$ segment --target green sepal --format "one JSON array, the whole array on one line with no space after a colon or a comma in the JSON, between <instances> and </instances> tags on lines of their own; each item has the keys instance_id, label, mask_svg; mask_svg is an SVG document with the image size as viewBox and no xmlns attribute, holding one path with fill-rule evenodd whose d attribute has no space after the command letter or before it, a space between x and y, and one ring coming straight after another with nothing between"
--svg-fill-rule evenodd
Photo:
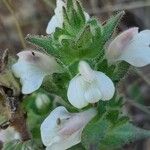
<instances>
[{"instance_id":1,"label":"green sepal","mask_svg":"<svg viewBox=\"0 0 150 150\"><path fill-rule=\"evenodd\" d=\"M28 41L42 48L48 53L56 57L57 60L67 66L73 63L82 59L92 59L96 57L100 51L101 39L101 26L96 19L92 19L92 18L88 21L86 23L85 16L85 15L80 3L76 1L69 0L68 2L67 0L67 8L63 8L64 23L62 28L56 28L55 32L50 36L34 36L28 35L26 39Z\"/></svg>"},{"instance_id":2,"label":"green sepal","mask_svg":"<svg viewBox=\"0 0 150 150\"><path fill-rule=\"evenodd\" d=\"M123 61L123 62L118 63L115 67L114 72L113 70L111 77L112 75L112 80L115 82L117 82L121 80L127 73L129 69L130 65L126 62Z\"/></svg>"},{"instance_id":3,"label":"green sepal","mask_svg":"<svg viewBox=\"0 0 150 150\"><path fill-rule=\"evenodd\" d=\"M54 48L55 44L53 44L52 38L48 36L41 36L31 35L27 35L26 40L32 44L33 44L41 48L42 48L48 53L54 56L58 57L58 52L56 48L55 47Z\"/></svg>"},{"instance_id":4,"label":"green sepal","mask_svg":"<svg viewBox=\"0 0 150 150\"><path fill-rule=\"evenodd\" d=\"M74 36L82 29L82 26L83 28L86 22L86 20L83 9L80 3L76 0L72 1L74 0L68 0L67 2L67 6L66 10L64 7L64 27L68 32L69 33ZM69 27L68 29L66 28Z\"/></svg>"},{"instance_id":5,"label":"green sepal","mask_svg":"<svg viewBox=\"0 0 150 150\"><path fill-rule=\"evenodd\" d=\"M95 69L104 73L112 79L112 81L116 82L115 83L119 82L122 78L124 78L128 71L130 67L130 65L126 62L123 61L115 64L113 65L109 65L106 59L105 59L101 62L97 63L97 66L96 64Z\"/></svg>"},{"instance_id":6,"label":"green sepal","mask_svg":"<svg viewBox=\"0 0 150 150\"><path fill-rule=\"evenodd\" d=\"M68 73L64 73L66 72L63 73L59 73L61 74L56 73L51 76L49 76L45 77L42 87L44 90L52 94L54 94L58 96L59 96L65 100L67 100L67 96L66 95L67 91L68 83L70 80L70 75L69 77Z\"/></svg>"},{"instance_id":7,"label":"green sepal","mask_svg":"<svg viewBox=\"0 0 150 150\"><path fill-rule=\"evenodd\" d=\"M120 22L125 13L126 12L122 11L120 12L116 15L112 16L106 23L106 24L103 25L103 39L102 39L104 44L108 41L109 41L112 36L112 35L116 29L116 28Z\"/></svg>"},{"instance_id":8,"label":"green sepal","mask_svg":"<svg viewBox=\"0 0 150 150\"><path fill-rule=\"evenodd\" d=\"M117 96L117 94L115 94L113 98L111 100L107 101L99 101L98 104L97 108L99 116L101 117L103 114L108 113L109 115L109 112L113 111L117 112L115 111L119 111L116 113L119 113L118 116L119 116L122 106L124 105L124 102L122 97ZM113 113L110 117L110 121L112 116L113 119L114 118L113 115Z\"/></svg>"}]
</instances>

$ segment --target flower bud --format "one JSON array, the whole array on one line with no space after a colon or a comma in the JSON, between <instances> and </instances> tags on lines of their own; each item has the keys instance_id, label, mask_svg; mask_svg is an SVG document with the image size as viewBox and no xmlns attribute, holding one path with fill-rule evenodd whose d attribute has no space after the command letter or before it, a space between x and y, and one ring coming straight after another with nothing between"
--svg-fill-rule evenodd
<instances>
[{"instance_id":1,"label":"flower bud","mask_svg":"<svg viewBox=\"0 0 150 150\"><path fill-rule=\"evenodd\" d=\"M47 107L50 103L50 99L49 98L46 94L40 93L38 93L37 96L36 101L36 105L38 109L43 109Z\"/></svg>"}]
</instances>

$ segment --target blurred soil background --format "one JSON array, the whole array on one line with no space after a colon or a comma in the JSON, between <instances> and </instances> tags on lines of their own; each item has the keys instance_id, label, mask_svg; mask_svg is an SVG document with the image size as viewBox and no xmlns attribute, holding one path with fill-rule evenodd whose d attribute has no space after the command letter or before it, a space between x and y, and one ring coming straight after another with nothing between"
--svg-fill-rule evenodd
<instances>
[{"instance_id":1,"label":"blurred soil background","mask_svg":"<svg viewBox=\"0 0 150 150\"><path fill-rule=\"evenodd\" d=\"M28 33L33 34L46 35L45 31L48 22L54 12L53 11L55 7L55 0L0 0L0 49L1 51L8 48L13 55L20 51L24 49L29 49L34 46L29 45L24 39ZM131 121L138 126L150 130L150 66L146 66L146 67L138 69L131 69L128 74L120 84L118 90L125 96L126 102L126 106L124 111L129 114L132 120ZM122 20L121 24L118 29L118 32L134 26L138 26L140 30L146 29L150 28L150 0L81 0L85 9L91 16L95 16L102 22L109 18L111 15L120 10L125 10L126 14ZM150 140L147 139L126 145L122 150L150 150Z\"/></svg>"}]
</instances>

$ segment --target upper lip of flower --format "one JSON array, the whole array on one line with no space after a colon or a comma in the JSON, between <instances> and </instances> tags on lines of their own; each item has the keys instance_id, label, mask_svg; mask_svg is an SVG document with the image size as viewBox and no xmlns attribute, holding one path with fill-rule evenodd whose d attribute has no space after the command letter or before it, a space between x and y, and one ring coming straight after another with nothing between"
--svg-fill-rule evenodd
<instances>
[{"instance_id":1,"label":"upper lip of flower","mask_svg":"<svg viewBox=\"0 0 150 150\"><path fill-rule=\"evenodd\" d=\"M125 31L116 37L110 44L107 50L106 51L106 57L110 65L118 61L125 61L132 65L133 66L138 67L142 67L147 65L150 64L150 46L149 48L150 40L150 30L146 30L139 32L138 33L138 28L134 27Z\"/></svg>"},{"instance_id":2,"label":"upper lip of flower","mask_svg":"<svg viewBox=\"0 0 150 150\"><path fill-rule=\"evenodd\" d=\"M90 83L94 81L95 77L95 73L94 72L86 62L82 61L80 61L79 64L79 72L81 76L82 76L84 80Z\"/></svg>"},{"instance_id":3,"label":"upper lip of flower","mask_svg":"<svg viewBox=\"0 0 150 150\"><path fill-rule=\"evenodd\" d=\"M107 50L106 51L106 58L108 58L108 61L111 63L113 63L114 59L117 59L122 53L124 49L126 49L127 46L131 43L132 43L133 37L137 35L138 33L138 28L136 27L132 27L134 28L131 28L125 31L120 34L113 40L112 41L109 45Z\"/></svg>"}]
</instances>

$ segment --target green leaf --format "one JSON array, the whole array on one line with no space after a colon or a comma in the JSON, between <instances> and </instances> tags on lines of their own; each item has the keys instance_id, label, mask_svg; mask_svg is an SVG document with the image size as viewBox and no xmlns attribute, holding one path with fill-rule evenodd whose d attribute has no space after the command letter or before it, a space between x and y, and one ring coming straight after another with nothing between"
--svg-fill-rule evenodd
<instances>
[{"instance_id":1,"label":"green leaf","mask_svg":"<svg viewBox=\"0 0 150 150\"><path fill-rule=\"evenodd\" d=\"M102 36L101 30L101 26L97 20L93 18L92 18L88 21L85 20L85 15L82 7L80 3L77 1L68 0L67 3L67 8L63 8L64 23L62 28L56 28L55 32L52 35L48 36L30 36L32 35L27 36L26 40L42 48L47 52L52 55L56 57L57 61L67 66L69 66L74 63L82 59L89 59L89 60L94 58L100 53L101 47L101 34Z\"/></svg>"},{"instance_id":2,"label":"green leaf","mask_svg":"<svg viewBox=\"0 0 150 150\"><path fill-rule=\"evenodd\" d=\"M28 35L26 38L26 40L32 44L33 44L41 48L42 48L48 53L54 56L59 57L58 55L60 54L58 52L57 49L55 49L54 45L55 47L55 45L52 40L52 38L48 36L33 36L35 35L31 36L33 35Z\"/></svg>"},{"instance_id":3,"label":"green leaf","mask_svg":"<svg viewBox=\"0 0 150 150\"><path fill-rule=\"evenodd\" d=\"M107 101L99 101L98 103L98 107L97 107L99 114L99 116L101 116L107 112L108 114L109 112L110 111L114 111L118 110L116 111L121 111L121 109L123 105L123 98L118 96L115 94L113 98L111 100ZM114 118L112 115L110 117Z\"/></svg>"},{"instance_id":4,"label":"green leaf","mask_svg":"<svg viewBox=\"0 0 150 150\"><path fill-rule=\"evenodd\" d=\"M67 5L65 16L67 16L68 19L64 21L64 26L67 22L68 25L69 23L71 28L67 28L71 30L66 30L70 33L74 33L73 35L77 34L80 30L85 24L86 21L85 18L83 9L80 3L76 0L68 0L67 3ZM72 32L73 31L75 32Z\"/></svg>"},{"instance_id":5,"label":"green leaf","mask_svg":"<svg viewBox=\"0 0 150 150\"><path fill-rule=\"evenodd\" d=\"M95 63L95 66L101 66L102 61L103 63L102 59L103 60L105 56L105 47L104 47L106 43L106 42L110 41L111 38L116 29L116 28L118 25L120 21L125 13L124 11L123 11L119 13L114 16L110 17L110 19L102 26L101 27L101 36L100 41L96 39L100 39L98 38L94 39L97 40L100 45L98 46L97 45L97 49L99 47L100 51L99 49L99 54L96 55L98 56L94 59ZM98 31L97 33L99 34L100 32Z\"/></svg>"},{"instance_id":6,"label":"green leaf","mask_svg":"<svg viewBox=\"0 0 150 150\"><path fill-rule=\"evenodd\" d=\"M114 66L109 66L107 61L105 58L103 61L96 64L95 69L104 73L111 78L113 71L114 73L115 66L113 65Z\"/></svg>"},{"instance_id":7,"label":"green leaf","mask_svg":"<svg viewBox=\"0 0 150 150\"><path fill-rule=\"evenodd\" d=\"M80 19L84 25L85 21L86 23L85 13L84 15L83 9L80 2L78 1L76 1L76 5L77 9L76 8L77 14L81 19Z\"/></svg>"},{"instance_id":8,"label":"green leaf","mask_svg":"<svg viewBox=\"0 0 150 150\"><path fill-rule=\"evenodd\" d=\"M116 65L114 70L111 75L113 81L115 82L119 82L127 73L129 69L130 65L129 64L125 62L120 62L122 63L119 63Z\"/></svg>"},{"instance_id":9,"label":"green leaf","mask_svg":"<svg viewBox=\"0 0 150 150\"><path fill-rule=\"evenodd\" d=\"M92 36L93 35L89 32L91 32L90 27L91 26L86 26L82 32L77 36L75 40L77 41L75 41L76 43L78 48L82 47L86 47L88 41L89 42L91 40Z\"/></svg>"},{"instance_id":10,"label":"green leaf","mask_svg":"<svg viewBox=\"0 0 150 150\"><path fill-rule=\"evenodd\" d=\"M122 11L121 12L114 16L109 19L103 27L103 42L101 42L105 44L108 40L109 41L111 37L119 23L125 13L126 12Z\"/></svg>"},{"instance_id":11,"label":"green leaf","mask_svg":"<svg viewBox=\"0 0 150 150\"><path fill-rule=\"evenodd\" d=\"M88 124L84 130L82 134L82 143L84 147L88 150L92 149L97 150L101 149L102 150L109 150L111 146L111 150L120 148L124 145L137 140L150 137L150 131L138 128L139 127L134 126L127 121L127 119L123 118L125 119L116 120L116 124L115 125L113 124L106 118L101 117L101 118L97 120L95 119Z\"/></svg>"},{"instance_id":12,"label":"green leaf","mask_svg":"<svg viewBox=\"0 0 150 150\"><path fill-rule=\"evenodd\" d=\"M68 83L70 80L70 75L69 77L68 73L64 73L66 72L62 73L59 73L61 74L56 73L51 76L47 76L44 80L42 86L43 89L48 92L52 94L55 94L61 97L65 100L67 99L66 95L67 91Z\"/></svg>"},{"instance_id":13,"label":"green leaf","mask_svg":"<svg viewBox=\"0 0 150 150\"><path fill-rule=\"evenodd\" d=\"M104 137L108 129L110 124L109 123L105 118L105 120L101 119L97 120L95 119L91 121L86 127L83 131L82 136L82 140L81 140L84 147L88 150L92 149L97 150L101 149L100 148L101 142L99 141L103 140Z\"/></svg>"},{"instance_id":14,"label":"green leaf","mask_svg":"<svg viewBox=\"0 0 150 150\"><path fill-rule=\"evenodd\" d=\"M148 138L150 137L150 131L138 128L138 127L131 125L133 124L128 123L124 124L123 124L119 126L114 127L114 128L109 130L106 134L105 138L101 141L101 149L107 150L110 149L111 146L113 149L117 149L122 147L123 145L128 144L131 142L133 142L141 139Z\"/></svg>"},{"instance_id":15,"label":"green leaf","mask_svg":"<svg viewBox=\"0 0 150 150\"><path fill-rule=\"evenodd\" d=\"M118 63L115 65L113 65L109 66L107 60L105 59L101 62L97 63L96 70L103 72L108 76L115 82L117 83L118 82L123 78L124 78L128 71L130 66L129 64L123 61L123 62Z\"/></svg>"},{"instance_id":16,"label":"green leaf","mask_svg":"<svg viewBox=\"0 0 150 150\"><path fill-rule=\"evenodd\" d=\"M120 148L124 145L137 140L150 137L150 131L139 128L129 123L129 118L123 115L122 113L123 99L116 95L109 101L99 101L99 103L97 109L98 109L98 113L96 117L84 128L82 135L82 145L88 150L92 149L97 150L101 149L102 150L109 150L111 146L111 150Z\"/></svg>"}]
</instances>

